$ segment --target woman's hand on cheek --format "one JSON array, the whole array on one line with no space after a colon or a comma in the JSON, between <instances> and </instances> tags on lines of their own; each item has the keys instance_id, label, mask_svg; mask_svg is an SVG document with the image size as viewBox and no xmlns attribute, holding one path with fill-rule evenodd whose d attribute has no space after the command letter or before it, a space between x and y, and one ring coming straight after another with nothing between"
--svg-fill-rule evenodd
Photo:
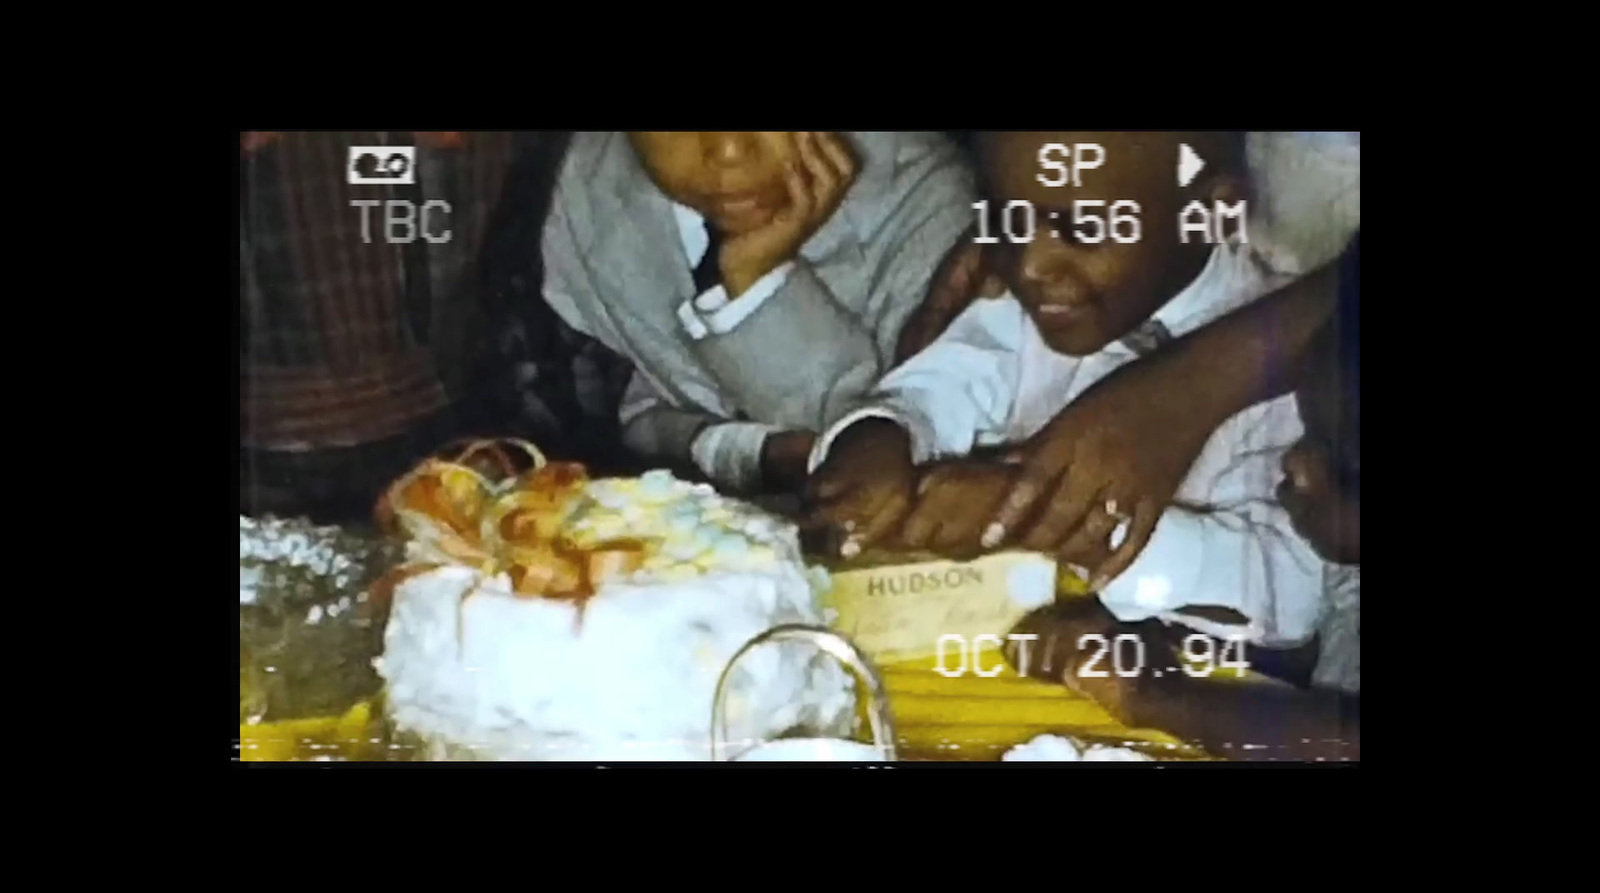
<instances>
[{"instance_id":1,"label":"woman's hand on cheek","mask_svg":"<svg viewBox=\"0 0 1600 893\"><path fill-rule=\"evenodd\" d=\"M977 235L976 229L971 229L949 250L931 279L925 298L903 326L896 350L896 361L902 362L919 353L935 341L956 318L976 299L1000 297L1005 291L1004 282L992 271L990 257L981 244L974 241Z\"/></svg>"}]
</instances>

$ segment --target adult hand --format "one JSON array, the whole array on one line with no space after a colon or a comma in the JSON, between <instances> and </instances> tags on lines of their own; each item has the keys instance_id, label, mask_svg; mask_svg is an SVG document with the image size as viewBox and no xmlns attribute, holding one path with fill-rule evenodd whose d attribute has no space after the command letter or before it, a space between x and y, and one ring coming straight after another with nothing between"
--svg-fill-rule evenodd
<instances>
[{"instance_id":1,"label":"adult hand","mask_svg":"<svg viewBox=\"0 0 1600 893\"><path fill-rule=\"evenodd\" d=\"M1126 570L1142 551L1216 425L1206 414L1189 411L1190 402L1182 398L1188 381L1174 381L1166 366L1146 360L1123 367L1088 390L1017 451L1022 465L1014 486L983 535L983 546L993 548L1004 542L1057 555L1062 561L1084 567L1091 574L1091 586L1097 589ZM1124 527L1120 541L1112 536Z\"/></svg>"},{"instance_id":2,"label":"adult hand","mask_svg":"<svg viewBox=\"0 0 1600 893\"><path fill-rule=\"evenodd\" d=\"M989 269L988 257L981 244L974 242L975 230L969 230L947 253L931 280L927 295L921 305L910 316L902 329L896 352L896 362L903 362L926 348L978 297L999 297L1005 290L1003 281Z\"/></svg>"}]
</instances>

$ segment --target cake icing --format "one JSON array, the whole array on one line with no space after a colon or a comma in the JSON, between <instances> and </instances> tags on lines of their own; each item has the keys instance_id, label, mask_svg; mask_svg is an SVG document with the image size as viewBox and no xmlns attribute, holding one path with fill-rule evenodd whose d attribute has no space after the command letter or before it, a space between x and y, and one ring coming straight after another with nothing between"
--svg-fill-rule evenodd
<instances>
[{"instance_id":1,"label":"cake icing","mask_svg":"<svg viewBox=\"0 0 1600 893\"><path fill-rule=\"evenodd\" d=\"M395 585L383 656L375 664L386 685L387 709L397 729L423 740L428 758L500 760L699 760L709 758L712 699L717 679L733 654L749 639L780 623L822 623L820 595L827 585L825 573L807 568L792 524L659 470L639 478L581 480L561 500L530 500L544 507L537 537L520 540L524 550L552 544L556 556L616 552L615 543L630 543L629 561L608 563L608 572L574 597L551 596L567 575L457 557L446 563L421 536L409 546L421 569ZM847 732L853 722L853 688L846 672L826 656L797 643L775 643L748 653L729 680L730 754L796 727L831 734Z\"/></svg>"}]
</instances>

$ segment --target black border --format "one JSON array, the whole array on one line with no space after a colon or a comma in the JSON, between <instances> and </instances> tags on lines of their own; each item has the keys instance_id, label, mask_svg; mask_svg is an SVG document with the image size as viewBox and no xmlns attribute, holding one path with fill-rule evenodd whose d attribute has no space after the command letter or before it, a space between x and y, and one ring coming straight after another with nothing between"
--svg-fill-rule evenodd
<instances>
[{"instance_id":1,"label":"black border","mask_svg":"<svg viewBox=\"0 0 1600 893\"><path fill-rule=\"evenodd\" d=\"M408 771L405 767L441 767L443 771L514 771L519 768L541 771L572 769L586 770L603 769L677 769L693 771L731 772L859 770L910 771L988 771L987 767L1003 765L999 762L932 762L916 761L887 764L747 763L716 764L693 762L556 762L497 763L407 763L403 762L319 763L236 763L246 771L276 771L274 767L284 767L283 771L301 771L293 767L304 767L306 771L336 766L359 767ZM1109 772L1184 771L1191 769L1210 771L1240 768L1355 770L1361 765L1355 762L1333 763L1254 762L1250 763L1196 762L1102 763L1017 763L1004 764L1006 771L1057 771L1064 765L1069 772L1104 770ZM459 770L452 767L479 767Z\"/></svg>"},{"instance_id":2,"label":"black border","mask_svg":"<svg viewBox=\"0 0 1600 893\"><path fill-rule=\"evenodd\" d=\"M610 764L574 763L484 764L354 763L350 764L322 763L286 764L240 763L235 759L235 765L245 772L282 772L314 771L339 766L349 769L354 767L383 769L396 767L433 768L463 771L460 767L476 765L491 765L498 770L514 771L518 768L553 769L585 769L601 767L612 769L688 769L702 771L764 771L780 771L796 769L814 771L829 768L826 764L819 766L815 764L765 764L747 765L731 769L696 763L632 763ZM1110 771L1120 771L1118 767L1130 767L1127 771L1175 772L1241 770L1249 768L1280 769L1359 769L1359 764L1312 764L1265 762L1259 763L1222 763L1182 762L1177 763L1127 764L1093 764L1075 765L1064 770L1075 774L1074 779L1087 785L1089 777L1082 774L1090 770L1090 765ZM883 767L835 765L830 768L842 770L885 768L894 770L927 771L984 771L988 769L1011 772L1028 771L1025 764L1012 764L1002 769L997 761L984 763L909 762ZM1410 743L1412 752L1425 753L1438 746L1439 733L1431 734L1425 731L1409 733L1402 731L1406 718L1402 716L1395 716L1385 722L1388 739ZM235 184L241 181L242 173L242 161L238 146L241 131L237 130L227 134L233 145L221 147L235 159ZM189 206L180 204L182 223L192 230L193 220ZM228 249L234 258L233 283L238 281L237 237ZM235 363L239 362L240 355L237 349L239 307L235 302ZM1339 117L1352 118L1353 109L1334 109L1345 113L1341 115L1335 114L1308 116L1322 118ZM1038 764L1032 771L1064 771L1056 764ZM236 499L239 491L238 480L239 469L236 464L233 468L234 478L231 491ZM233 219L237 229L239 194L236 188L232 194L235 205ZM1386 614L1405 606L1404 601L1384 605ZM1403 629L1403 622L1392 618L1384 623ZM197 727L193 741L203 740L204 732ZM178 734L185 723L181 722L173 728L173 734ZM1258 125L1255 129L1300 129L1287 127L1263 128ZM1014 123L1010 125L1017 129L1026 129L1026 125ZM1426 629L1427 625L1415 624L1412 629ZM1383 526L1380 522L1377 527L1381 539ZM607 106L607 112L614 114L616 108ZM1369 534L1373 526L1369 518L1367 526ZM1076 112L1088 116L1093 113L1080 110ZM896 103L897 110L905 111L904 107ZM1369 416L1373 413L1368 407L1364 413ZM238 440L238 430L234 428L234 437ZM1169 121L1161 122L1169 128L1171 115ZM1413 251L1419 253L1426 250L1419 248ZM890 783L877 783L887 788ZM1386 426L1380 424L1380 430L1387 430ZM682 121L678 119L673 123L681 125ZM232 400L237 403L237 391ZM237 738L235 744L235 758L237 753ZM219 401L223 405L227 405L227 401ZM1096 103L1089 102L1091 109ZM1021 117L1036 117L1033 115L1025 115ZM1383 403L1380 399L1380 410Z\"/></svg>"}]
</instances>

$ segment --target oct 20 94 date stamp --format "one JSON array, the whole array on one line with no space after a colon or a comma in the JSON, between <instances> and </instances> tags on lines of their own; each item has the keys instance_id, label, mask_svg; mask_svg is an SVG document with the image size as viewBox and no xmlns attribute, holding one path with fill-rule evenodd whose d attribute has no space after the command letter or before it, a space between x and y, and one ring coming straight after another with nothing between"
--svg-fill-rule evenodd
<instances>
[{"instance_id":1,"label":"oct 20 94 date stamp","mask_svg":"<svg viewBox=\"0 0 1600 893\"><path fill-rule=\"evenodd\" d=\"M1086 654L1078 663L1076 675L1083 678L1106 678L1113 673L1122 678L1148 676L1156 678L1181 674L1194 678L1205 678L1231 670L1235 678L1243 677L1250 669L1246 651L1246 640L1241 638L1216 639L1197 633L1184 636L1177 666L1151 665L1143 638L1135 634L1120 634L1110 638L1097 632L1080 636L1077 643L1080 654Z\"/></svg>"},{"instance_id":2,"label":"oct 20 94 date stamp","mask_svg":"<svg viewBox=\"0 0 1600 893\"><path fill-rule=\"evenodd\" d=\"M1126 633L1109 637L1098 632L1079 636L1077 643L1076 675L1082 678L1106 678L1112 675L1125 678L1185 675L1191 678L1204 678L1231 673L1234 678L1241 678L1251 670L1246 652L1247 642L1244 638L1217 639L1197 633L1184 636L1176 665L1166 666L1152 664L1143 638L1138 634ZM934 671L948 678L956 678L970 674L986 677L998 676L1004 669L1003 661L996 659L990 666L984 667L983 657L992 652L996 657L1006 641L1017 649L1020 661L1027 666L1030 651L1038 643L1039 635L1011 633L1005 636L982 635L970 640L956 633L939 636ZM1171 655L1170 651L1161 648L1161 653Z\"/></svg>"}]
</instances>

